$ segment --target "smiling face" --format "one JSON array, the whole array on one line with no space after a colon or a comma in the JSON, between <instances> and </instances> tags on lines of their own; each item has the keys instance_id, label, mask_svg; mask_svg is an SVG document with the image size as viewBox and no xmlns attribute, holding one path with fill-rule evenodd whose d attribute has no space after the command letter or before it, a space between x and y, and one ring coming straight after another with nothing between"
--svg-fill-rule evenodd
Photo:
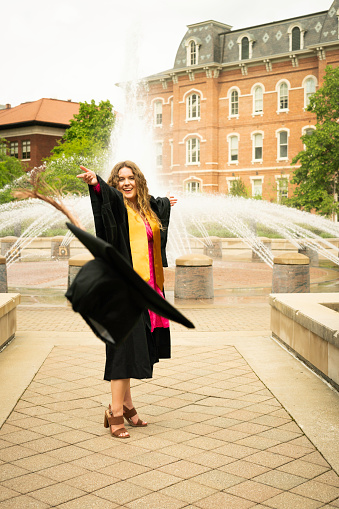
<instances>
[{"instance_id":1,"label":"smiling face","mask_svg":"<svg viewBox=\"0 0 339 509\"><path fill-rule=\"evenodd\" d=\"M122 192L125 198L134 204L138 203L137 202L137 187L134 174L131 169L127 167L124 167L119 170L118 175L118 184L117 188Z\"/></svg>"}]
</instances>

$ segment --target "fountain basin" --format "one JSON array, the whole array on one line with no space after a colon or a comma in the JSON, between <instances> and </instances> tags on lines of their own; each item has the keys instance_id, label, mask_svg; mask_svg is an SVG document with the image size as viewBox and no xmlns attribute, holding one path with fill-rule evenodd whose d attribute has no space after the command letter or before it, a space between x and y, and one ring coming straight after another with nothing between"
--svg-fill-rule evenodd
<instances>
[{"instance_id":1,"label":"fountain basin","mask_svg":"<svg viewBox=\"0 0 339 509\"><path fill-rule=\"evenodd\" d=\"M272 337L280 342L289 350L339 391L339 313L339 293L314 293L312 294L271 294L269 300L271 308L271 325Z\"/></svg>"}]
</instances>

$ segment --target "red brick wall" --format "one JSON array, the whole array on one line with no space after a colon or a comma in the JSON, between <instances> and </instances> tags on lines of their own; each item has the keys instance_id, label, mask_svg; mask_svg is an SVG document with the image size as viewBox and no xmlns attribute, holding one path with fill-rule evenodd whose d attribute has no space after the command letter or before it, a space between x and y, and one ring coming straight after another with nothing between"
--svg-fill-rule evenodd
<instances>
[{"instance_id":1,"label":"red brick wall","mask_svg":"<svg viewBox=\"0 0 339 509\"><path fill-rule=\"evenodd\" d=\"M31 144L31 156L29 160L23 160L23 162L25 169L29 170L37 166L40 166L46 158L50 156L51 150L57 145L57 141L62 138L59 136L52 135L34 134L30 134L23 136L6 136L7 143L14 142L18 142L18 157L21 161L23 155L22 152L22 142L30 140Z\"/></svg>"},{"instance_id":2,"label":"red brick wall","mask_svg":"<svg viewBox=\"0 0 339 509\"><path fill-rule=\"evenodd\" d=\"M319 60L316 55L298 59L298 66L293 67L290 59L272 64L272 70L267 72L264 62L248 68L248 75L241 75L241 69L223 70L218 77L207 77L205 72L196 73L192 82L188 75L178 76L178 84L167 80L167 90L160 83L150 84L143 97L150 107L155 98L163 98L163 120L162 127L155 127L155 140L163 140L163 167L160 171L164 179L172 182L171 188L182 190L186 179L193 176L202 179L204 192L227 192L227 184L226 177L241 177L251 191L251 177L264 177L263 188L263 199L276 200L277 190L275 176L283 174L292 176L293 172L292 159L303 147L301 140L302 129L310 125L315 125L315 115L304 111L304 95L303 80L310 75L314 76L321 87L326 65L339 66L339 50L326 50L326 60ZM186 102L183 95L191 90L198 90L201 96L201 120L186 121ZM200 165L186 165L186 137L195 133L201 138L200 151ZM278 94L275 86L281 80L287 80L290 86L289 95L289 112L278 112ZM252 162L252 144L251 133L258 130L264 133L262 162ZM288 160L277 161L277 151L278 143L276 133L280 129L289 130L288 147ZM263 84L265 91L263 101L263 114L253 116L253 96L250 89L257 83ZM239 109L239 118L229 118L229 107L228 90L234 86L240 88ZM229 164L229 152L227 136L233 133L239 134L239 157L238 164ZM174 102L173 126L170 125L170 96ZM170 166L170 145L169 140L173 140L173 167Z\"/></svg>"}]
</instances>

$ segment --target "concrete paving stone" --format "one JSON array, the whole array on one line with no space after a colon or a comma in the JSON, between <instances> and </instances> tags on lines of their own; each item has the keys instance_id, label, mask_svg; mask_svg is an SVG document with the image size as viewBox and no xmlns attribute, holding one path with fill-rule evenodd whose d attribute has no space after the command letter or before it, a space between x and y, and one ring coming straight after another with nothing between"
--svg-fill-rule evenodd
<instances>
[{"instance_id":1,"label":"concrete paving stone","mask_svg":"<svg viewBox=\"0 0 339 509\"><path fill-rule=\"evenodd\" d=\"M297 494L317 500L318 500L324 503L328 503L335 499L339 496L339 488L328 484L323 483L313 479L306 482L305 483L294 488L291 491Z\"/></svg>"},{"instance_id":2,"label":"concrete paving stone","mask_svg":"<svg viewBox=\"0 0 339 509\"><path fill-rule=\"evenodd\" d=\"M20 493L11 489L8 488L3 485L1 485L0 496L0 502L20 495Z\"/></svg>"},{"instance_id":3,"label":"concrete paving stone","mask_svg":"<svg viewBox=\"0 0 339 509\"><path fill-rule=\"evenodd\" d=\"M235 485L244 481L245 479L241 477L216 469L214 469L207 472L200 474L192 479L195 482L208 486L217 490L223 490L227 488Z\"/></svg>"},{"instance_id":4,"label":"concrete paving stone","mask_svg":"<svg viewBox=\"0 0 339 509\"><path fill-rule=\"evenodd\" d=\"M258 482L272 486L282 490L289 490L294 487L298 486L307 480L303 477L276 470L273 470L268 472L261 474L252 479L253 481Z\"/></svg>"},{"instance_id":5,"label":"concrete paving stone","mask_svg":"<svg viewBox=\"0 0 339 509\"><path fill-rule=\"evenodd\" d=\"M161 452L165 454L167 454L178 459L184 459L191 458L194 456L198 454L197 450L195 447L185 444L180 443L182 444L175 444L162 449Z\"/></svg>"},{"instance_id":6,"label":"concrete paving stone","mask_svg":"<svg viewBox=\"0 0 339 509\"><path fill-rule=\"evenodd\" d=\"M246 457L246 461L252 462L269 468L276 468L282 465L291 461L290 457L277 454L267 451L261 451Z\"/></svg>"},{"instance_id":7,"label":"concrete paving stone","mask_svg":"<svg viewBox=\"0 0 339 509\"><path fill-rule=\"evenodd\" d=\"M339 507L339 498L338 498L334 500L332 500L330 505L334 507Z\"/></svg>"},{"instance_id":8,"label":"concrete paving stone","mask_svg":"<svg viewBox=\"0 0 339 509\"><path fill-rule=\"evenodd\" d=\"M51 507L51 505L35 499L30 496L26 495L20 495L20 496L8 499L0 503L0 509L44 509Z\"/></svg>"},{"instance_id":9,"label":"concrete paving stone","mask_svg":"<svg viewBox=\"0 0 339 509\"><path fill-rule=\"evenodd\" d=\"M114 464L119 462L119 459L111 457L98 453L93 453L93 454L74 460L68 464L73 465L93 471L98 471L99 469L114 465Z\"/></svg>"},{"instance_id":10,"label":"concrete paving stone","mask_svg":"<svg viewBox=\"0 0 339 509\"><path fill-rule=\"evenodd\" d=\"M92 493L92 494L115 503L120 504L127 504L127 503L145 496L151 492L151 491L141 486L138 486L127 481L121 481L109 486L103 488Z\"/></svg>"},{"instance_id":11,"label":"concrete paving stone","mask_svg":"<svg viewBox=\"0 0 339 509\"><path fill-rule=\"evenodd\" d=\"M163 472L177 476L186 479L194 477L202 473L206 472L210 470L210 468L198 464L187 460L179 460L179 461L164 466L159 468L158 470Z\"/></svg>"},{"instance_id":12,"label":"concrete paving stone","mask_svg":"<svg viewBox=\"0 0 339 509\"><path fill-rule=\"evenodd\" d=\"M310 453L303 458L304 460L305 461L319 465L327 467L329 467L329 465L325 459L318 451L315 451Z\"/></svg>"},{"instance_id":13,"label":"concrete paving stone","mask_svg":"<svg viewBox=\"0 0 339 509\"><path fill-rule=\"evenodd\" d=\"M225 441L210 437L206 436L198 436L200 437L193 438L189 440L186 444L181 444L184 445L188 445L188 446L200 449L207 450L213 450L217 449L217 448L225 445Z\"/></svg>"},{"instance_id":14,"label":"concrete paving stone","mask_svg":"<svg viewBox=\"0 0 339 509\"><path fill-rule=\"evenodd\" d=\"M101 450L101 454L116 458L122 460L130 460L131 458L138 457L146 453L151 452L146 449L131 444L127 444L125 440L118 440L114 438L110 439L115 441L113 442L117 442L121 445L117 446L112 446L109 448L102 451Z\"/></svg>"},{"instance_id":15,"label":"concrete paving stone","mask_svg":"<svg viewBox=\"0 0 339 509\"><path fill-rule=\"evenodd\" d=\"M185 502L180 501L177 499L158 493L152 493L133 501L126 504L128 508L133 509L179 509L183 507L187 508L188 507Z\"/></svg>"},{"instance_id":16,"label":"concrete paving stone","mask_svg":"<svg viewBox=\"0 0 339 509\"><path fill-rule=\"evenodd\" d=\"M226 444L222 446L215 449L215 452L219 454L223 454L227 456L232 457L236 459L240 459L251 455L257 452L257 449L254 448L233 443L224 443Z\"/></svg>"},{"instance_id":17,"label":"concrete paving stone","mask_svg":"<svg viewBox=\"0 0 339 509\"><path fill-rule=\"evenodd\" d=\"M33 451L41 453L48 452L58 449L67 445L67 442L56 439L53 437L44 437L36 440L29 441L24 445L28 448L33 450Z\"/></svg>"},{"instance_id":18,"label":"concrete paving stone","mask_svg":"<svg viewBox=\"0 0 339 509\"><path fill-rule=\"evenodd\" d=\"M173 408L173 409L177 408L181 408L186 406L187 404L187 402L183 400L176 398L167 398L165 399L160 400L156 403L160 406L162 406L168 408Z\"/></svg>"},{"instance_id":19,"label":"concrete paving stone","mask_svg":"<svg viewBox=\"0 0 339 509\"><path fill-rule=\"evenodd\" d=\"M75 499L65 503L55 506L59 509L114 509L119 507L119 509L124 509L116 504L104 499L97 497L90 494Z\"/></svg>"},{"instance_id":20,"label":"concrete paving stone","mask_svg":"<svg viewBox=\"0 0 339 509\"><path fill-rule=\"evenodd\" d=\"M120 480L124 480L129 479L146 472L150 471L150 468L142 465L137 464L127 461L117 461L115 464L109 465L98 470L98 472L108 475L112 475L120 479Z\"/></svg>"},{"instance_id":21,"label":"concrete paving stone","mask_svg":"<svg viewBox=\"0 0 339 509\"><path fill-rule=\"evenodd\" d=\"M44 453L42 454L36 454L36 455L20 459L13 462L12 465L24 468L27 471L35 472L52 466L55 466L61 463L61 461L48 455L48 453Z\"/></svg>"},{"instance_id":22,"label":"concrete paving stone","mask_svg":"<svg viewBox=\"0 0 339 509\"><path fill-rule=\"evenodd\" d=\"M146 488L153 491L158 491L168 486L170 486L182 481L181 477L166 473L159 470L153 470L133 477L134 478L130 478L130 482Z\"/></svg>"},{"instance_id":23,"label":"concrete paving stone","mask_svg":"<svg viewBox=\"0 0 339 509\"><path fill-rule=\"evenodd\" d=\"M331 485L336 487L339 488L339 476L332 470L322 474L315 479L314 478L315 481Z\"/></svg>"},{"instance_id":24,"label":"concrete paving stone","mask_svg":"<svg viewBox=\"0 0 339 509\"><path fill-rule=\"evenodd\" d=\"M211 423L202 423L204 422L199 423L191 424L187 426L179 432L184 434L187 433L187 432L196 436L199 435L211 435L213 439L213 433L217 432L222 430L220 426L216 426L213 418L213 425L211 421Z\"/></svg>"},{"instance_id":25,"label":"concrete paving stone","mask_svg":"<svg viewBox=\"0 0 339 509\"><path fill-rule=\"evenodd\" d=\"M231 432L234 431L238 431L242 433L243 433L243 437L250 435L254 435L259 434L269 429L268 426L256 424L251 422L240 422L240 423L232 425L227 429Z\"/></svg>"},{"instance_id":26,"label":"concrete paving stone","mask_svg":"<svg viewBox=\"0 0 339 509\"><path fill-rule=\"evenodd\" d=\"M7 488L14 490L19 493L26 494L32 491L54 484L54 481L42 475L35 473L29 473L23 475L19 477L12 478L2 482L2 485Z\"/></svg>"},{"instance_id":27,"label":"concrete paving stone","mask_svg":"<svg viewBox=\"0 0 339 509\"><path fill-rule=\"evenodd\" d=\"M89 473L88 469L81 467L75 465L70 463L63 463L58 465L57 465L44 469L39 472L41 475L51 479L57 482L62 482L77 476L83 475Z\"/></svg>"},{"instance_id":28,"label":"concrete paving stone","mask_svg":"<svg viewBox=\"0 0 339 509\"><path fill-rule=\"evenodd\" d=\"M238 460L220 467L218 468L221 470L229 473L246 479L250 479L264 473L269 471L269 468L254 463L250 463L245 460Z\"/></svg>"},{"instance_id":29,"label":"concrete paving stone","mask_svg":"<svg viewBox=\"0 0 339 509\"><path fill-rule=\"evenodd\" d=\"M277 454L281 454L293 458L300 458L310 453L310 449L308 447L304 447L296 445L292 443L284 443L282 444L276 445L270 448L269 451Z\"/></svg>"},{"instance_id":30,"label":"concrete paving stone","mask_svg":"<svg viewBox=\"0 0 339 509\"><path fill-rule=\"evenodd\" d=\"M78 447L80 447L88 451L96 452L100 452L108 448L111 444L111 439L112 441L110 434L105 435L107 436L100 436L89 438L90 439L79 440ZM75 434L78 431L74 431ZM81 431L80 429L80 433L82 433Z\"/></svg>"},{"instance_id":31,"label":"concrete paving stone","mask_svg":"<svg viewBox=\"0 0 339 509\"><path fill-rule=\"evenodd\" d=\"M31 492L30 496L35 499L50 505L55 506L68 501L79 497L85 494L85 492L64 483L59 483Z\"/></svg>"},{"instance_id":32,"label":"concrete paving stone","mask_svg":"<svg viewBox=\"0 0 339 509\"><path fill-rule=\"evenodd\" d=\"M159 438L167 440L173 443L172 444L185 442L195 438L200 435L192 433L190 433L181 429L179 430L168 430L160 434Z\"/></svg>"},{"instance_id":33,"label":"concrete paving stone","mask_svg":"<svg viewBox=\"0 0 339 509\"><path fill-rule=\"evenodd\" d=\"M21 446L17 445L11 446L11 445L8 447L0 450L0 459L6 462L11 462L16 460L34 455L36 453L33 450L20 445Z\"/></svg>"},{"instance_id":34,"label":"concrete paving stone","mask_svg":"<svg viewBox=\"0 0 339 509\"><path fill-rule=\"evenodd\" d=\"M254 502L235 496L223 492L219 492L196 502L197 506L202 509L214 509L218 507L222 508L233 509L247 509L256 505Z\"/></svg>"},{"instance_id":35,"label":"concrete paving stone","mask_svg":"<svg viewBox=\"0 0 339 509\"><path fill-rule=\"evenodd\" d=\"M92 471L87 473L67 480L66 484L82 490L88 492L92 492L113 484L118 482L122 479L113 476L97 472Z\"/></svg>"},{"instance_id":36,"label":"concrete paving stone","mask_svg":"<svg viewBox=\"0 0 339 509\"><path fill-rule=\"evenodd\" d=\"M226 489L225 492L241 497L254 502L260 503L281 493L281 490L252 480L247 480L243 482L231 487Z\"/></svg>"},{"instance_id":37,"label":"concrete paving stone","mask_svg":"<svg viewBox=\"0 0 339 509\"><path fill-rule=\"evenodd\" d=\"M280 494L265 501L265 506L276 509L315 509L324 506L321 502L304 497L299 496L295 494L288 492L284 492Z\"/></svg>"},{"instance_id":38,"label":"concrete paving stone","mask_svg":"<svg viewBox=\"0 0 339 509\"><path fill-rule=\"evenodd\" d=\"M132 457L134 458L129 458L132 462L141 465L152 468L158 468L164 465L177 461L177 458L160 452L151 451L153 452L149 452Z\"/></svg>"},{"instance_id":39,"label":"concrete paving stone","mask_svg":"<svg viewBox=\"0 0 339 509\"><path fill-rule=\"evenodd\" d=\"M184 480L176 484L163 489L159 491L159 493L178 499L184 502L191 503L195 502L199 500L211 495L217 491L207 486L203 486L197 483L190 479Z\"/></svg>"},{"instance_id":40,"label":"concrete paving stone","mask_svg":"<svg viewBox=\"0 0 339 509\"><path fill-rule=\"evenodd\" d=\"M279 426L278 428L272 428L268 430L262 432L257 435L259 437L270 439L275 441L278 443L284 442L288 442L298 437L298 435L294 432L286 430L282 430ZM293 443L296 445L302 445L301 443L294 441ZM312 448L313 448L312 444L310 444Z\"/></svg>"},{"instance_id":41,"label":"concrete paving stone","mask_svg":"<svg viewBox=\"0 0 339 509\"><path fill-rule=\"evenodd\" d=\"M59 448L49 452L51 456L66 462L74 460L85 456L89 456L91 454L90 451L84 449L73 445L67 445L67 446Z\"/></svg>"},{"instance_id":42,"label":"concrete paving stone","mask_svg":"<svg viewBox=\"0 0 339 509\"><path fill-rule=\"evenodd\" d=\"M155 451L169 447L175 445L175 442L166 439L162 437L162 433L161 435L152 436L138 440L138 447L150 451Z\"/></svg>"},{"instance_id":43,"label":"concrete paving stone","mask_svg":"<svg viewBox=\"0 0 339 509\"><path fill-rule=\"evenodd\" d=\"M275 440L270 438L266 438L261 435L253 435L255 436L246 437L236 441L237 444L246 446L254 448L261 450L265 450L270 448L271 447L280 443L278 440Z\"/></svg>"},{"instance_id":44,"label":"concrete paving stone","mask_svg":"<svg viewBox=\"0 0 339 509\"><path fill-rule=\"evenodd\" d=\"M223 454L219 454L214 451L204 451L204 452L192 455L189 459L190 462L194 462L207 467L214 468L218 468L222 466L235 461L235 458L227 456Z\"/></svg>"},{"instance_id":45,"label":"concrete paving stone","mask_svg":"<svg viewBox=\"0 0 339 509\"><path fill-rule=\"evenodd\" d=\"M0 465L0 482L2 482L6 480L29 473L29 470L12 464L10 463L3 463L5 464Z\"/></svg>"},{"instance_id":46,"label":"concrete paving stone","mask_svg":"<svg viewBox=\"0 0 339 509\"><path fill-rule=\"evenodd\" d=\"M313 451L315 448L314 444L304 435L302 435L297 438L294 438L294 439L290 441L290 444L304 447L308 448Z\"/></svg>"},{"instance_id":47,"label":"concrete paving stone","mask_svg":"<svg viewBox=\"0 0 339 509\"><path fill-rule=\"evenodd\" d=\"M306 457L304 458L295 460L278 467L278 471L282 471L296 475L299 475L307 479L314 478L325 472L330 468L328 464L327 466L319 465L306 461Z\"/></svg>"},{"instance_id":48,"label":"concrete paving stone","mask_svg":"<svg viewBox=\"0 0 339 509\"><path fill-rule=\"evenodd\" d=\"M8 423L8 421L6 421L3 425L0 430L0 436L6 435L6 434L21 430L22 429L14 425Z\"/></svg>"}]
</instances>

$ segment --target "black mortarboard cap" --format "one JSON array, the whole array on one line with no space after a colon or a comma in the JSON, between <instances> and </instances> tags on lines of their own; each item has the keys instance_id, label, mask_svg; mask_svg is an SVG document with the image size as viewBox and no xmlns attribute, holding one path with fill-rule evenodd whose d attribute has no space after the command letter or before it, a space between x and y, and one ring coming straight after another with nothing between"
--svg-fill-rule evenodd
<instances>
[{"instance_id":1,"label":"black mortarboard cap","mask_svg":"<svg viewBox=\"0 0 339 509\"><path fill-rule=\"evenodd\" d=\"M179 323L189 328L194 328L194 324L162 297L146 282L137 274L127 260L110 244L99 238L92 235L70 223L66 223L68 227L92 254L94 259L85 264L80 270L66 293L67 299L71 302L74 311L79 312L98 337L106 342L117 344L126 338L131 331L143 312L148 309L163 317Z\"/></svg>"}]
</instances>

